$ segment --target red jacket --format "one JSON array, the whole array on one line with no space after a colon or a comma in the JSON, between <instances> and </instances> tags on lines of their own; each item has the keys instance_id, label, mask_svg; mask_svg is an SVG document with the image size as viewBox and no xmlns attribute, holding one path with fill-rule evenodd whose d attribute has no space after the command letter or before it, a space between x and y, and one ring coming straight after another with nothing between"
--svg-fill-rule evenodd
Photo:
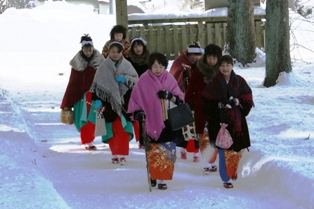
<instances>
[{"instance_id":1,"label":"red jacket","mask_svg":"<svg viewBox=\"0 0 314 209\"><path fill-rule=\"evenodd\" d=\"M192 72L195 66L192 62L188 57L187 54L187 50L186 50L182 52L179 57L176 58L173 63L169 72L174 76L177 81L180 88L182 92L185 92L186 88L184 74L184 72L188 74L187 75L188 82L191 78Z\"/></svg>"},{"instance_id":2,"label":"red jacket","mask_svg":"<svg viewBox=\"0 0 314 209\"><path fill-rule=\"evenodd\" d=\"M79 101L83 96L85 92L87 92L90 88L93 81L96 70L90 66L87 66L85 70L83 71L78 71L73 68L71 69L71 73L67 87L61 104L61 108L68 107L73 107L75 103Z\"/></svg>"},{"instance_id":3,"label":"red jacket","mask_svg":"<svg viewBox=\"0 0 314 209\"><path fill-rule=\"evenodd\" d=\"M206 121L206 117L203 110L202 95L203 92L207 84L204 81L204 75L200 72L198 68L195 68L193 72L187 89L185 93L185 102L187 102L190 106L193 111L194 109L194 114L196 130L197 133L201 134L203 133Z\"/></svg>"}]
</instances>

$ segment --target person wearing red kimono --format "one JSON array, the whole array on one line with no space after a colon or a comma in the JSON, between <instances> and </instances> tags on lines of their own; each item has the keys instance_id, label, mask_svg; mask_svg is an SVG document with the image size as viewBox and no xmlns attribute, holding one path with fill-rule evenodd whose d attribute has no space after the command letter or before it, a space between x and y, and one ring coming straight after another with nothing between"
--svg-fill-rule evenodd
<instances>
[{"instance_id":1,"label":"person wearing red kimono","mask_svg":"<svg viewBox=\"0 0 314 209\"><path fill-rule=\"evenodd\" d=\"M192 74L192 73L196 67L196 62L202 57L203 51L203 50L199 44L199 43L196 42L188 46L188 48L181 53L180 56L175 59L169 71L174 77L177 80L179 87L183 93L185 93L190 81ZM199 161L199 145L198 140L194 139L187 139L183 141L178 141L176 142L178 147L181 147L180 154L181 152L181 159L187 159L187 151L195 153L194 154L193 159L194 163ZM192 143L192 146L188 146L191 145Z\"/></svg>"},{"instance_id":2,"label":"person wearing red kimono","mask_svg":"<svg viewBox=\"0 0 314 209\"><path fill-rule=\"evenodd\" d=\"M71 72L68 84L64 95L62 101L60 108L64 110L69 110L74 109L74 123L77 129L80 133L81 143L85 145L87 150L95 150L96 148L92 143L95 137L94 134L95 126L92 122L88 121L82 123L79 119L82 113L80 108L76 108L78 103L86 96L91 99L91 94L86 92L90 91L89 90L93 81L96 71L99 66L104 60L103 56L99 51L94 48L92 39L88 34L81 37L81 50L74 56L70 62L71 68ZM87 107L87 115L89 112L91 108Z\"/></svg>"}]
</instances>

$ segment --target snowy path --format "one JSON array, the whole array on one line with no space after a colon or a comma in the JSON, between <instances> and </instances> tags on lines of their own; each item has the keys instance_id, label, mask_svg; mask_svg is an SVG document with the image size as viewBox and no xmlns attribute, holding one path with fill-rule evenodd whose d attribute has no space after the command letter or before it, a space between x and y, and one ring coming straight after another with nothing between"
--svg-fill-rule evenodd
<instances>
[{"instance_id":1,"label":"snowy path","mask_svg":"<svg viewBox=\"0 0 314 209\"><path fill-rule=\"evenodd\" d=\"M43 100L33 101L11 101L1 97L0 109L8 111L1 113L12 115L5 121L0 122L9 125L16 134L13 139L10 133L7 138L1 131L1 141L2 147L14 146L19 155L12 155L5 150L1 156L2 161L22 161L25 166L11 171L18 174L13 181L13 176L6 177L1 189L8 195L16 195L16 203L1 201L5 208L25 208L23 204L28 196L22 194L31 192L35 195L42 195L44 203L37 203L44 208L71 208L75 209L88 208L162 208L186 208L225 208L227 204L234 209L251 208L278 208L277 206L285 208L312 208L313 202L313 195L306 203L302 197L302 188L308 185L302 185L303 177L301 182L295 182L297 174L293 172L291 166L283 159L266 158L261 161L261 152L252 149L249 153L245 152L239 169L242 174L234 184L235 188L230 190L224 189L218 172L205 176L202 172L202 163L192 163L192 156L188 155L188 161L176 160L174 179L168 182L168 190L162 191L155 189L150 193L147 184L144 151L138 149L133 139L130 145L130 154L127 165L123 166L111 164L109 147L103 145L98 137L95 141L98 147L102 147L104 151L90 152L85 151L73 152L64 152L71 147L79 147L79 135L73 126L67 126L59 123L59 101L47 101ZM18 184L29 184L29 191L18 191ZM37 183L46 181L47 188L36 188ZM62 202L58 201L58 206L54 205L54 200L62 198ZM301 191L293 195L295 191L287 192L294 189ZM26 141L33 141L31 148ZM19 123L18 131L13 128ZM281 194L291 194L291 196L280 195ZM145 204L141 203L145 197ZM19 130L28 130L26 133ZM12 191L12 186L17 188ZM36 206L31 208L40 208Z\"/></svg>"}]
</instances>

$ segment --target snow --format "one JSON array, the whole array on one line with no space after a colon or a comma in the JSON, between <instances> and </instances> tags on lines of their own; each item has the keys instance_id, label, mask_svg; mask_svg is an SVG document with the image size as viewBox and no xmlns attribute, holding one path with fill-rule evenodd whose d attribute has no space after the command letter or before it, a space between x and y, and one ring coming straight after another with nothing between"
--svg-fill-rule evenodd
<instances>
[{"instance_id":1,"label":"snow","mask_svg":"<svg viewBox=\"0 0 314 209\"><path fill-rule=\"evenodd\" d=\"M205 11L198 11L184 12L179 10L175 10L173 7L175 6L172 6L165 9L154 11L154 13L150 14L139 14L141 13L132 14L128 15L129 20L135 20L156 19L162 19L183 18L193 18L212 17L216 17L227 16L227 8L225 7L212 9ZM265 15L265 9L255 6L254 9L254 14L257 15Z\"/></svg>"},{"instance_id":2,"label":"snow","mask_svg":"<svg viewBox=\"0 0 314 209\"><path fill-rule=\"evenodd\" d=\"M2 148L0 152L0 207L7 209L31 209L135 208L217 208L292 209L314 209L314 145L313 141L314 131L314 93L312 52L292 50L291 57L300 56L292 62L293 72L289 74L282 73L276 86L268 88L262 86L265 75L265 54L257 49L258 56L256 62L244 68L236 63L234 70L246 79L253 91L255 105L247 119L250 132L252 145L249 152L245 151L240 163L238 180L234 182L234 189L224 189L218 172L206 176L202 174L203 162L193 163L190 152L187 160L177 159L173 180L167 181L168 189L164 191L156 189L149 193L147 181L145 155L143 150L138 149L135 140L130 141L130 153L125 166L111 164L110 150L107 145L101 143L100 137L95 139L95 143L99 150L94 152L85 151L80 144L79 134L74 126L64 125L59 122L60 111L59 107L69 78L70 68L68 63L80 48L79 39L85 33L91 34L96 48L100 50L109 37L110 30L115 23L115 17L108 15L96 15L89 6L75 6L62 2L46 2L44 5L31 10L8 9L0 16L1 34L0 61L1 65L0 84L0 144ZM312 36L305 34L314 32L313 25L301 20L294 29L295 40L304 43L307 48L313 49Z\"/></svg>"}]
</instances>

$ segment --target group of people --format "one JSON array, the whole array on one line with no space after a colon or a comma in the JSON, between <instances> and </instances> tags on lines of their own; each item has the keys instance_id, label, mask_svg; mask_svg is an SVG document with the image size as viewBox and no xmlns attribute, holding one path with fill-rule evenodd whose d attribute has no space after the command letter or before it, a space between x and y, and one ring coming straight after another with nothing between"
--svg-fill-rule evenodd
<instances>
[{"instance_id":1,"label":"group of people","mask_svg":"<svg viewBox=\"0 0 314 209\"><path fill-rule=\"evenodd\" d=\"M102 142L108 144L112 154L112 163L125 165L129 151L129 141L135 138L139 143L139 148L145 147L151 186L163 190L168 189L165 180L171 180L173 176L177 145L180 148L181 159L187 159L187 147L192 144L193 162L199 162L201 153L206 163L203 170L205 174L217 171L216 159L219 154L219 172L225 188L233 188L231 181L237 179L237 166L242 155L242 151L250 146L250 140L246 118L254 104L252 96L252 91L244 79L233 71L233 59L228 55L223 55L220 47L211 43L203 49L197 42L192 44L175 59L169 71L167 58L160 52L150 53L146 46L147 42L141 37L135 37L130 42L126 40L126 28L120 25L115 25L110 32L110 40L106 42L101 53L96 49L90 36L86 35L81 37L81 49L70 62L71 72L68 84L61 105L62 111L74 111L74 123L76 128L80 133L81 142L88 151L97 149L93 142L96 136L101 136ZM183 137L182 130L172 131L163 116L165 101L167 107L185 102L189 104L194 113L196 138L188 139ZM216 146L215 142L221 123L226 123L233 140L232 146L228 149L222 149ZM210 149L210 155L205 155Z\"/></svg>"}]
</instances>

